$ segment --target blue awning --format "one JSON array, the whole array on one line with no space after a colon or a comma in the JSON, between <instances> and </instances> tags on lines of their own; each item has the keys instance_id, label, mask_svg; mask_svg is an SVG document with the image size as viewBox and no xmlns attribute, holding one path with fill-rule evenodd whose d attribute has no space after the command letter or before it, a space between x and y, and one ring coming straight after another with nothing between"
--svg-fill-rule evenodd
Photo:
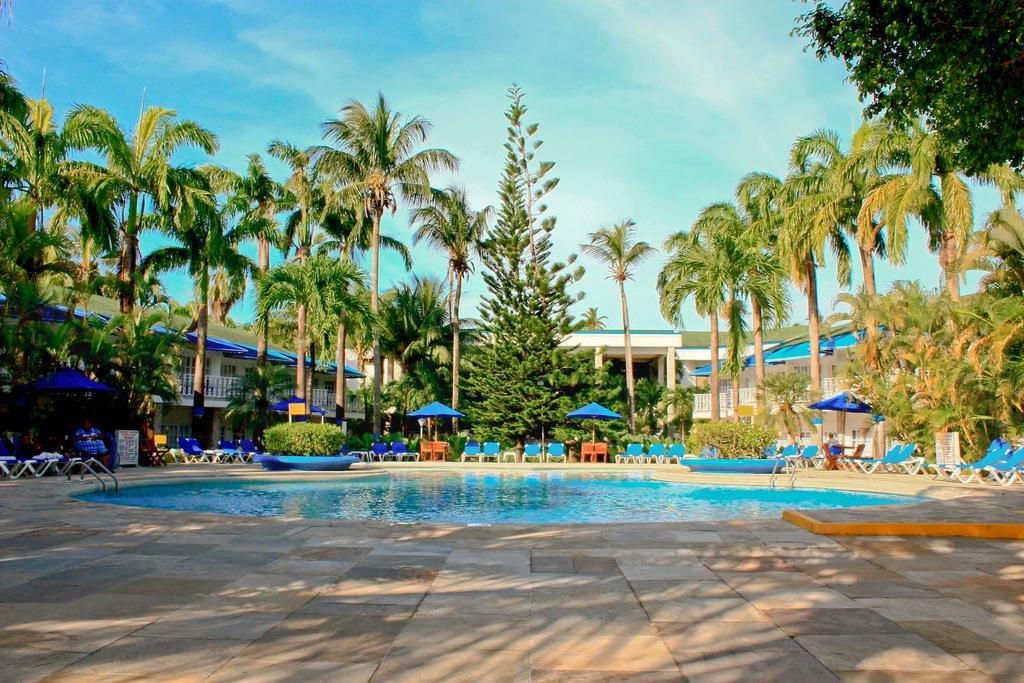
<instances>
[{"instance_id":1,"label":"blue awning","mask_svg":"<svg viewBox=\"0 0 1024 683\"><path fill-rule=\"evenodd\" d=\"M463 413L453 409L446 405L436 401L407 414L408 417L421 418L449 418L466 417Z\"/></svg>"},{"instance_id":2,"label":"blue awning","mask_svg":"<svg viewBox=\"0 0 1024 683\"><path fill-rule=\"evenodd\" d=\"M592 402L584 406L567 414L566 418L601 420L615 420L622 419L622 416L595 402Z\"/></svg>"},{"instance_id":3,"label":"blue awning","mask_svg":"<svg viewBox=\"0 0 1024 683\"><path fill-rule=\"evenodd\" d=\"M781 344L772 348L764 353L765 365L776 365L783 364L789 361L810 358L810 345L809 340L804 339ZM861 336L859 332L848 332L821 339L820 348L820 353L825 356L834 354L837 349L842 349L854 346L860 342ZM689 374L699 377L708 377L711 373L711 365L707 364L694 370ZM753 367L755 363L755 357L751 355L744 358L743 368ZM724 361L720 361L719 366L720 370L724 365Z\"/></svg>"},{"instance_id":4,"label":"blue awning","mask_svg":"<svg viewBox=\"0 0 1024 683\"><path fill-rule=\"evenodd\" d=\"M858 399L850 391L844 391L837 395L817 402L807 406L812 409L826 411L857 413L869 413L873 411L872 407L864 402Z\"/></svg>"}]
</instances>

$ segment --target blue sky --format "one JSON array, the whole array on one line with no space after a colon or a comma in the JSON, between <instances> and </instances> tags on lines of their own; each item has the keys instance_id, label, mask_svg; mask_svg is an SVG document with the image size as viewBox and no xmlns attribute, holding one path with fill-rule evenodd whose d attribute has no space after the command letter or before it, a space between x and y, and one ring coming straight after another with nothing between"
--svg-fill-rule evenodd
<instances>
[{"instance_id":1,"label":"blue sky","mask_svg":"<svg viewBox=\"0 0 1024 683\"><path fill-rule=\"evenodd\" d=\"M544 158L554 160L561 183L550 197L550 212L558 216L557 253L574 254L591 230L629 216L636 221L642 238L659 247L666 236L690 224L704 205L730 197L738 178L753 169L783 174L793 138L821 127L837 129L847 140L862 110L840 64L819 62L789 33L802 4L780 0L715 3L605 0L377 2L276 2L272 0L47 0L17 0L13 23L0 26L0 54L27 94L38 97L45 66L47 94L61 113L79 101L108 108L125 126L135 123L144 87L147 103L173 108L218 133L222 146L214 161L241 171L246 153L262 152L274 137L302 146L320 142L319 124L351 98L369 101L380 91L402 113L423 115L435 125L428 144L451 150L463 160L458 178L477 207L493 203L503 157L505 92L513 80L525 87L531 117L541 123ZM660 253L628 287L634 328L663 328L653 281L663 259ZM914 230L905 266L878 265L879 286L897 279L919 279L930 286L938 282L938 268L919 230ZM598 307L610 327L620 326L618 295L598 265L582 260L588 271L582 286L587 304ZM444 274L444 258L422 247L414 250L415 271ZM832 269L821 274L821 308L828 314L837 290ZM408 277L400 260L384 257L381 281L386 284ZM404 211L386 219L384 231L395 236L411 237ZM478 276L466 283L464 311L471 316L483 288ZM173 295L187 301L192 285L182 275L167 279ZM976 218L994 207L992 192L976 192ZM806 305L796 292L791 322L806 321ZM252 317L249 299L233 312L240 320ZM706 329L707 323L689 312L687 329ZM439 187L452 179L438 176Z\"/></svg>"}]
</instances>

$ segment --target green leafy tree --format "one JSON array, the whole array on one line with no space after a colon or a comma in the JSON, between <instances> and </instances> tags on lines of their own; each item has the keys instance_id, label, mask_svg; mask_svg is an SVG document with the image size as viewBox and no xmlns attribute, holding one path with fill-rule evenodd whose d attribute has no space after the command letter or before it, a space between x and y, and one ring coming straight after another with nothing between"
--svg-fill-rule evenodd
<instances>
[{"instance_id":1,"label":"green leafy tree","mask_svg":"<svg viewBox=\"0 0 1024 683\"><path fill-rule=\"evenodd\" d=\"M316 149L319 166L340 185L344 193L357 199L372 221L370 294L371 311L376 315L379 309L379 268L380 226L385 210L397 211L399 197L414 205L428 201L432 193L429 174L434 171L456 171L458 166L458 159L445 149L415 149L425 142L432 125L420 116L404 117L389 106L380 94L374 108L369 110L359 101L352 100L341 109L341 118L327 121L323 125L325 139L337 147L322 146ZM379 338L374 339L374 432L380 429L380 396L382 369Z\"/></svg>"},{"instance_id":2,"label":"green leafy tree","mask_svg":"<svg viewBox=\"0 0 1024 683\"><path fill-rule=\"evenodd\" d=\"M664 401L666 388L657 382L644 377L635 386L637 410L636 425L638 431L650 439L659 430L659 426L665 421L665 408Z\"/></svg>"},{"instance_id":3,"label":"green leafy tree","mask_svg":"<svg viewBox=\"0 0 1024 683\"><path fill-rule=\"evenodd\" d=\"M685 437L689 432L693 424L694 395L698 392L696 387L677 386L667 390L662 400L667 423L672 424L676 427L681 435Z\"/></svg>"},{"instance_id":4,"label":"green leafy tree","mask_svg":"<svg viewBox=\"0 0 1024 683\"><path fill-rule=\"evenodd\" d=\"M799 16L794 32L810 40L820 59L839 58L845 63L871 118L882 113L894 124L905 125L923 116L952 152L955 165L975 173L984 172L990 165L1010 161L1018 170L1024 162L1024 82L1024 15L1017 0L978 2L971 0L851 0L839 4L817 0L813 9Z\"/></svg>"},{"instance_id":5,"label":"green leafy tree","mask_svg":"<svg viewBox=\"0 0 1024 683\"><path fill-rule=\"evenodd\" d=\"M595 307L589 307L580 320L581 329L591 331L599 331L605 329L605 316L601 315Z\"/></svg>"},{"instance_id":6,"label":"green leafy tree","mask_svg":"<svg viewBox=\"0 0 1024 683\"><path fill-rule=\"evenodd\" d=\"M800 437L802 421L801 416L801 407L806 405L810 383L807 375L796 372L783 372L769 375L763 380L763 387L772 405L777 408L773 411L764 411L760 417L764 420L778 428L792 438Z\"/></svg>"},{"instance_id":7,"label":"green leafy tree","mask_svg":"<svg viewBox=\"0 0 1024 683\"><path fill-rule=\"evenodd\" d=\"M635 428L636 402L632 351L627 298L625 292L625 282L632 279L635 269L650 257L655 251L647 242L635 240L636 227L633 219L626 219L609 227L603 228L591 234L589 243L581 245L581 249L589 256L609 268L609 276L618 286L621 306L625 348L625 367L627 394L627 423L631 431Z\"/></svg>"}]
</instances>

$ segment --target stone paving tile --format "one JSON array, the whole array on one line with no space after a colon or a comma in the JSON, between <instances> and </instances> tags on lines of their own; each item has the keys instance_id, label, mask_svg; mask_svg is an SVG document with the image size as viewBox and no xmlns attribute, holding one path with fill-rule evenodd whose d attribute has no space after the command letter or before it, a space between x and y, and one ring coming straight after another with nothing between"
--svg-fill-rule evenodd
<instances>
[{"instance_id":1,"label":"stone paving tile","mask_svg":"<svg viewBox=\"0 0 1024 683\"><path fill-rule=\"evenodd\" d=\"M221 639L201 639L168 637L150 638L128 636L77 661L61 670L70 674L132 674L149 676L153 674L184 680L205 678L248 646L248 641Z\"/></svg>"},{"instance_id":2,"label":"stone paving tile","mask_svg":"<svg viewBox=\"0 0 1024 683\"><path fill-rule=\"evenodd\" d=\"M783 681L787 683L823 683L839 679L817 659L802 651L781 650L777 651L750 650L708 654L695 653L680 660L680 668L687 681L694 683L738 683Z\"/></svg>"},{"instance_id":3,"label":"stone paving tile","mask_svg":"<svg viewBox=\"0 0 1024 683\"><path fill-rule=\"evenodd\" d=\"M968 670L962 661L915 634L857 634L856 638L840 635L813 635L799 636L795 639L806 650L833 671L845 671L866 670L927 672L931 671L954 672Z\"/></svg>"},{"instance_id":4,"label":"stone paving tile","mask_svg":"<svg viewBox=\"0 0 1024 683\"><path fill-rule=\"evenodd\" d=\"M767 611L768 617L784 632L790 636L815 635L844 635L906 633L904 628L867 608L839 609L813 608L807 609L784 608Z\"/></svg>"},{"instance_id":5,"label":"stone paving tile","mask_svg":"<svg viewBox=\"0 0 1024 683\"><path fill-rule=\"evenodd\" d=\"M462 650L451 650L433 651L418 647L410 648L396 648L384 658L371 680L382 683L434 683L440 681L459 683L474 683L485 680L489 683L529 683L531 660L529 653L523 650L490 650L478 653Z\"/></svg>"},{"instance_id":6,"label":"stone paving tile","mask_svg":"<svg viewBox=\"0 0 1024 683\"><path fill-rule=\"evenodd\" d=\"M974 652L1008 652L1007 648L971 630L951 621L935 620L925 621L903 621L898 623L902 628L921 636L946 651L955 654Z\"/></svg>"},{"instance_id":7,"label":"stone paving tile","mask_svg":"<svg viewBox=\"0 0 1024 683\"><path fill-rule=\"evenodd\" d=\"M288 617L243 649L241 656L274 661L312 661L361 662L378 661L387 653L408 620L405 616L374 616L356 615L340 617L303 614Z\"/></svg>"},{"instance_id":8,"label":"stone paving tile","mask_svg":"<svg viewBox=\"0 0 1024 683\"><path fill-rule=\"evenodd\" d=\"M282 662L250 657L239 656L231 660L218 669L210 678L206 679L210 683L305 683L309 681L328 681L340 683L365 683L370 680L378 666L378 662L334 662L320 661L298 662Z\"/></svg>"}]
</instances>

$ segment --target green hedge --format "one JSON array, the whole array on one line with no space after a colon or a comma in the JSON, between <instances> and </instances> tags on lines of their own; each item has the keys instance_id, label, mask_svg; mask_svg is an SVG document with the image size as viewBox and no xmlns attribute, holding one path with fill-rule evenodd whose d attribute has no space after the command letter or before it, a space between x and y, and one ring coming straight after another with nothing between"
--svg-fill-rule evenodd
<instances>
[{"instance_id":1,"label":"green hedge","mask_svg":"<svg viewBox=\"0 0 1024 683\"><path fill-rule=\"evenodd\" d=\"M777 439L777 432L774 427L764 424L750 424L742 422L727 422L720 421L694 424L687 442L687 453L699 453L706 447L717 448L721 457L760 456L764 449Z\"/></svg>"},{"instance_id":2,"label":"green hedge","mask_svg":"<svg viewBox=\"0 0 1024 683\"><path fill-rule=\"evenodd\" d=\"M326 456L338 454L344 441L342 429L334 424L302 422L304 423L283 423L268 428L263 435L267 452L291 455L307 455Z\"/></svg>"}]
</instances>

